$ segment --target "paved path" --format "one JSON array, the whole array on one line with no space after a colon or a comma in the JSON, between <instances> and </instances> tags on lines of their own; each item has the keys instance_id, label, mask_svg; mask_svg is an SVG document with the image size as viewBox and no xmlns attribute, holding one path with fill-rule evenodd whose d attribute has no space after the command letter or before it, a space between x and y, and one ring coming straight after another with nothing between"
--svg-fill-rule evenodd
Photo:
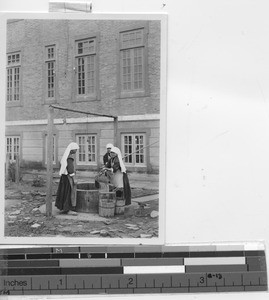
<instances>
[{"instance_id":1,"label":"paved path","mask_svg":"<svg viewBox=\"0 0 269 300\"><path fill-rule=\"evenodd\" d=\"M156 202L159 198L159 195L157 194L153 195L145 196L141 197L132 199L132 202L143 203L143 202L152 201L156 200Z\"/></svg>"}]
</instances>

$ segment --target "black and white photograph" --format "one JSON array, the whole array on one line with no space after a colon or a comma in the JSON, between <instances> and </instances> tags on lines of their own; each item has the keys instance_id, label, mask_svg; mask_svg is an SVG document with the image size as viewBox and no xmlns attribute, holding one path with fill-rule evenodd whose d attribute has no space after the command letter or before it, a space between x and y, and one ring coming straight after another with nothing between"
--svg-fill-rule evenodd
<instances>
[{"instance_id":1,"label":"black and white photograph","mask_svg":"<svg viewBox=\"0 0 269 300\"><path fill-rule=\"evenodd\" d=\"M268 300L269 212L269 54L269 2L265 0L203 0L160 1L116 0L0 0L0 7L0 142L0 295L10 295L14 298L41 299L103 299L117 295L122 299L168 299L193 299L200 300L221 299Z\"/></svg>"},{"instance_id":2,"label":"black and white photograph","mask_svg":"<svg viewBox=\"0 0 269 300\"><path fill-rule=\"evenodd\" d=\"M164 182L160 177L164 176L165 140L162 129L165 125L165 40L163 36L166 19L161 15L102 15L95 17L72 15L27 16L20 18L7 18L6 23L6 44L5 109L5 165L4 238L11 241L26 240L42 241L55 239L65 241L72 237L72 244L84 237L88 241L104 239L105 243L110 240L153 243L163 237L164 195Z\"/></svg>"}]
</instances>

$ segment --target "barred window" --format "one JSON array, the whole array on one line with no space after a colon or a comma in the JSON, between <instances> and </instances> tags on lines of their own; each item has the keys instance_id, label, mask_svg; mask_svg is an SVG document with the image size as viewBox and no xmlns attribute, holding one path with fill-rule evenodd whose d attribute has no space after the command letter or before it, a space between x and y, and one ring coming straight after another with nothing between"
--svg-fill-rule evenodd
<instances>
[{"instance_id":1,"label":"barred window","mask_svg":"<svg viewBox=\"0 0 269 300\"><path fill-rule=\"evenodd\" d=\"M20 137L16 136L9 136L7 137L6 138L6 152L8 155L10 161L13 162L14 162L19 155L20 151Z\"/></svg>"},{"instance_id":2,"label":"barred window","mask_svg":"<svg viewBox=\"0 0 269 300\"><path fill-rule=\"evenodd\" d=\"M10 103L18 103L20 100L20 82L21 80L20 75L21 69L20 71L21 65L21 55L18 51L17 53L8 54L7 57L7 102Z\"/></svg>"},{"instance_id":3,"label":"barred window","mask_svg":"<svg viewBox=\"0 0 269 300\"><path fill-rule=\"evenodd\" d=\"M123 154L122 152L124 162L127 164L135 166L143 166L146 164L145 145L145 134L141 133L137 133L133 134L123 134L122 137L122 144Z\"/></svg>"},{"instance_id":4,"label":"barred window","mask_svg":"<svg viewBox=\"0 0 269 300\"><path fill-rule=\"evenodd\" d=\"M76 41L76 95L94 95L96 92L96 39L87 39L85 40Z\"/></svg>"},{"instance_id":5,"label":"barred window","mask_svg":"<svg viewBox=\"0 0 269 300\"><path fill-rule=\"evenodd\" d=\"M46 95L48 99L54 99L55 97L55 92L56 84L55 86L56 70L56 60L55 45L50 45L52 46L46 46L45 52L46 54L45 60L46 70Z\"/></svg>"},{"instance_id":6,"label":"barred window","mask_svg":"<svg viewBox=\"0 0 269 300\"><path fill-rule=\"evenodd\" d=\"M77 163L81 165L97 164L97 139L96 135L90 135L86 134L84 135L77 135L76 137L76 141L79 146L79 150L77 152Z\"/></svg>"},{"instance_id":7,"label":"barred window","mask_svg":"<svg viewBox=\"0 0 269 300\"><path fill-rule=\"evenodd\" d=\"M139 91L143 91L145 88L145 69L144 60L145 52L144 29L138 29L136 30L128 31L120 33L120 75L121 91L126 92Z\"/></svg>"}]
</instances>

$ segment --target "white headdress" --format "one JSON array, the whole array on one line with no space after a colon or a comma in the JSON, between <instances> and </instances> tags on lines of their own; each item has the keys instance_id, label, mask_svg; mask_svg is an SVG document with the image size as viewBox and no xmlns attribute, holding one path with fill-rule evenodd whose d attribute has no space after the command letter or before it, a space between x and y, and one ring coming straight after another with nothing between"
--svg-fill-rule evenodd
<instances>
[{"instance_id":1,"label":"white headdress","mask_svg":"<svg viewBox=\"0 0 269 300\"><path fill-rule=\"evenodd\" d=\"M78 150L79 148L78 144L73 142L71 142L67 147L62 157L61 162L61 167L59 173L59 175L65 174L66 175L68 174L66 169L67 165L67 159L69 155L71 150Z\"/></svg>"},{"instance_id":2,"label":"white headdress","mask_svg":"<svg viewBox=\"0 0 269 300\"><path fill-rule=\"evenodd\" d=\"M109 148L113 148L113 144L109 143L106 145L107 150Z\"/></svg>"},{"instance_id":3,"label":"white headdress","mask_svg":"<svg viewBox=\"0 0 269 300\"><path fill-rule=\"evenodd\" d=\"M117 154L118 156L121 169L121 172L126 173L126 168L123 162L122 155L120 149L116 147L112 147L111 150L111 152L113 152Z\"/></svg>"}]
</instances>

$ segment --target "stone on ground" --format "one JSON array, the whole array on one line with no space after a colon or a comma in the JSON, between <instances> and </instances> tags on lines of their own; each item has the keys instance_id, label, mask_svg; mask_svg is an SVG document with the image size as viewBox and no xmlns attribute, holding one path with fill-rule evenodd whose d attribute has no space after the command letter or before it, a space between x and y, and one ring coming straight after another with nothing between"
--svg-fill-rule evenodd
<instances>
[{"instance_id":1,"label":"stone on ground","mask_svg":"<svg viewBox=\"0 0 269 300\"><path fill-rule=\"evenodd\" d=\"M153 210L150 214L151 219L152 218L154 218L158 217L159 214L158 211Z\"/></svg>"},{"instance_id":2,"label":"stone on ground","mask_svg":"<svg viewBox=\"0 0 269 300\"><path fill-rule=\"evenodd\" d=\"M37 228L41 226L40 224L36 223L31 226L33 228Z\"/></svg>"},{"instance_id":3,"label":"stone on ground","mask_svg":"<svg viewBox=\"0 0 269 300\"><path fill-rule=\"evenodd\" d=\"M143 238L151 238L152 236L152 234L140 234L140 237Z\"/></svg>"},{"instance_id":4,"label":"stone on ground","mask_svg":"<svg viewBox=\"0 0 269 300\"><path fill-rule=\"evenodd\" d=\"M100 232L100 236L105 237L109 235L109 232L105 230L101 230Z\"/></svg>"},{"instance_id":5,"label":"stone on ground","mask_svg":"<svg viewBox=\"0 0 269 300\"><path fill-rule=\"evenodd\" d=\"M132 202L134 203L129 204L131 205L125 206L125 210L124 215L127 216L133 216L135 214L135 210L139 208L139 207L138 203Z\"/></svg>"}]
</instances>

